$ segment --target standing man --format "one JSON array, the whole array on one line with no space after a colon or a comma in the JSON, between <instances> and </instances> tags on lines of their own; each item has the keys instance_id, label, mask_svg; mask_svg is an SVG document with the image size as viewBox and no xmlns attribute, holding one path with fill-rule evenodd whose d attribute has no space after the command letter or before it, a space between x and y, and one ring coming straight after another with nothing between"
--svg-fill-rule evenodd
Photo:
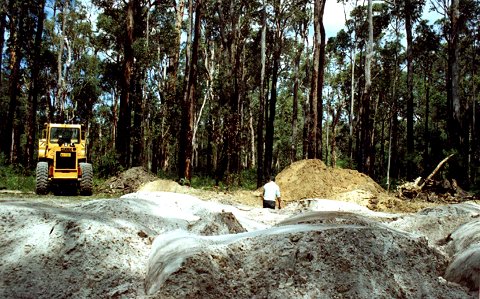
<instances>
[{"instance_id":1,"label":"standing man","mask_svg":"<svg viewBox=\"0 0 480 299\"><path fill-rule=\"evenodd\" d=\"M275 177L271 176L269 182L264 185L263 202L263 208L266 208L275 209L276 202L278 199L278 206L280 210L281 208L281 199L280 190L279 186L275 183Z\"/></svg>"}]
</instances>

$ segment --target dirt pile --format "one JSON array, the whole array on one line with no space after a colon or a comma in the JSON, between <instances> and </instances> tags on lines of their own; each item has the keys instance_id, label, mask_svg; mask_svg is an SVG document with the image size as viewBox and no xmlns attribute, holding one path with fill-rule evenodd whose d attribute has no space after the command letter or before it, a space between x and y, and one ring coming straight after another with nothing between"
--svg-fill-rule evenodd
<instances>
[{"instance_id":1,"label":"dirt pile","mask_svg":"<svg viewBox=\"0 0 480 299\"><path fill-rule=\"evenodd\" d=\"M176 182L171 180L159 179L146 183L138 189L138 191L143 192L154 192L161 191L166 192L187 193L188 189L188 187L184 186L182 186Z\"/></svg>"},{"instance_id":2,"label":"dirt pile","mask_svg":"<svg viewBox=\"0 0 480 299\"><path fill-rule=\"evenodd\" d=\"M98 188L98 192L102 193L119 194L125 194L135 192L142 186L157 179L157 177L147 171L142 167L135 167L121 173L116 176L110 178L106 181Z\"/></svg>"},{"instance_id":3,"label":"dirt pile","mask_svg":"<svg viewBox=\"0 0 480 299\"><path fill-rule=\"evenodd\" d=\"M146 290L156 298L311 298L413 298L428 297L469 298L466 290L441 278L447 264L447 258L428 245L425 239L391 229L377 222L346 213L338 215L333 223L325 225L322 213L317 220L309 217L307 222L297 219L301 224L282 225L263 231L226 236L204 237L178 232L170 232L155 240L149 260L146 281Z\"/></svg>"},{"instance_id":4,"label":"dirt pile","mask_svg":"<svg viewBox=\"0 0 480 299\"><path fill-rule=\"evenodd\" d=\"M368 204L368 200L377 196L385 193L382 187L369 177L354 170L327 167L321 160L316 159L300 160L292 164L279 173L276 178L276 182L280 187L283 200L288 201L310 198L318 198L343 199L342 197L351 197L352 193L356 193L356 197L359 198L357 203L364 205Z\"/></svg>"}]
</instances>

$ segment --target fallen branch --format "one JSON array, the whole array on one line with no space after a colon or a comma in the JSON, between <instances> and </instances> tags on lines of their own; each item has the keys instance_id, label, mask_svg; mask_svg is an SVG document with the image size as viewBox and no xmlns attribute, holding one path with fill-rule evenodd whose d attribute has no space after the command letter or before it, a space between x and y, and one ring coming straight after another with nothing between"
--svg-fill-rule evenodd
<instances>
[{"instance_id":1,"label":"fallen branch","mask_svg":"<svg viewBox=\"0 0 480 299\"><path fill-rule=\"evenodd\" d=\"M441 161L434 170L425 180L419 187L421 188L419 189L423 189L423 188L427 182L431 181L432 179L439 170L454 154L450 154L450 155Z\"/></svg>"},{"instance_id":2,"label":"fallen branch","mask_svg":"<svg viewBox=\"0 0 480 299\"><path fill-rule=\"evenodd\" d=\"M422 182L422 178L418 177L414 182L407 182L402 185L397 187L400 197L404 197L412 199L417 197L421 193L424 191L425 184L432 182L433 178L436 174L441 168L454 154L451 154L440 162L428 177Z\"/></svg>"}]
</instances>

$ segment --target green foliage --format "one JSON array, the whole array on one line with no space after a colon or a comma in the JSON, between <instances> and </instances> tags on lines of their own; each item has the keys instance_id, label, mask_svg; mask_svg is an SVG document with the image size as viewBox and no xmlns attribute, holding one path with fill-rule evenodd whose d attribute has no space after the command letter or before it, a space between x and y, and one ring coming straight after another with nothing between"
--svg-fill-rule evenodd
<instances>
[{"instance_id":1,"label":"green foliage","mask_svg":"<svg viewBox=\"0 0 480 299\"><path fill-rule=\"evenodd\" d=\"M233 190L256 190L256 170L252 169L246 169L237 174L233 174L227 175L227 178L222 182L218 182L213 178L209 176L203 175L193 175L191 182L191 187L198 189L209 190L234 191Z\"/></svg>"},{"instance_id":2,"label":"green foliage","mask_svg":"<svg viewBox=\"0 0 480 299\"><path fill-rule=\"evenodd\" d=\"M215 185L215 179L212 178L208 176L196 176L196 175L192 177L191 183L191 187L198 189L210 190L214 190L213 189Z\"/></svg>"},{"instance_id":3,"label":"green foliage","mask_svg":"<svg viewBox=\"0 0 480 299\"><path fill-rule=\"evenodd\" d=\"M338 159L337 159L336 163L337 161L336 167L343 169L348 169L350 167L350 163L351 163L349 158L347 157L342 157L344 158Z\"/></svg>"},{"instance_id":4,"label":"green foliage","mask_svg":"<svg viewBox=\"0 0 480 299\"><path fill-rule=\"evenodd\" d=\"M124 170L118 161L118 160L114 151L108 151L101 157L94 164L95 173L97 177L102 178L107 178L113 175L122 171Z\"/></svg>"},{"instance_id":5,"label":"green foliage","mask_svg":"<svg viewBox=\"0 0 480 299\"><path fill-rule=\"evenodd\" d=\"M241 172L241 176L242 178L241 183L242 181L241 187L244 189L251 190L255 190L256 188L256 181L257 173L255 169L246 169Z\"/></svg>"},{"instance_id":6,"label":"green foliage","mask_svg":"<svg viewBox=\"0 0 480 299\"><path fill-rule=\"evenodd\" d=\"M18 165L5 165L3 154L0 158L0 189L15 190L26 192L31 192L35 190L35 176L31 172L26 170L22 167Z\"/></svg>"}]
</instances>

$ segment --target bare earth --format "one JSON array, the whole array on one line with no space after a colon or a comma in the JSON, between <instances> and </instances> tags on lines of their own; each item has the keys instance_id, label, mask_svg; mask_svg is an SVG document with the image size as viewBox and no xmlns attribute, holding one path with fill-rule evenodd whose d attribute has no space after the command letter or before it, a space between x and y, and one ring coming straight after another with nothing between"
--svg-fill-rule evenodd
<instances>
[{"instance_id":1,"label":"bare earth","mask_svg":"<svg viewBox=\"0 0 480 299\"><path fill-rule=\"evenodd\" d=\"M419 298L479 298L480 270L480 205L475 202L441 205L428 202L403 201L387 193L370 178L355 171L328 168L320 160L305 160L293 164L276 176L287 205L283 210L261 209L260 191L218 192L192 189L167 180L159 180L139 168L130 170L110 180L98 189L107 194L119 195L112 198L95 198L38 197L30 195L0 194L0 298Z\"/></svg>"}]
</instances>

